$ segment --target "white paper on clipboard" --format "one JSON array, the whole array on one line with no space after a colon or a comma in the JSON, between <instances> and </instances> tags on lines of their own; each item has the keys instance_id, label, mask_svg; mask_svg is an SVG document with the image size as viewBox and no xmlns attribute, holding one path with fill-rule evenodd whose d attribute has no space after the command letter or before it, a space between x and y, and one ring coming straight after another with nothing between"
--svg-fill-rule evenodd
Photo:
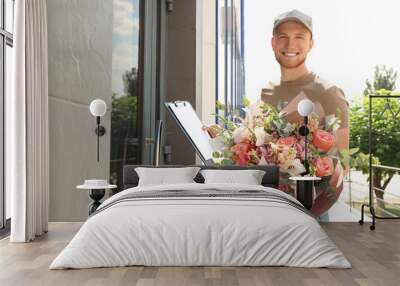
<instances>
[{"instance_id":1,"label":"white paper on clipboard","mask_svg":"<svg viewBox=\"0 0 400 286\"><path fill-rule=\"evenodd\" d=\"M192 106L189 102L185 101L178 101L174 102L166 102L165 104L167 108L170 112L172 116L176 121L178 125L184 133L191 143L196 150L199 156L203 162L207 165L211 165L214 163L212 155L213 149L210 143L210 137L207 131L202 129L203 125Z\"/></svg>"}]
</instances>

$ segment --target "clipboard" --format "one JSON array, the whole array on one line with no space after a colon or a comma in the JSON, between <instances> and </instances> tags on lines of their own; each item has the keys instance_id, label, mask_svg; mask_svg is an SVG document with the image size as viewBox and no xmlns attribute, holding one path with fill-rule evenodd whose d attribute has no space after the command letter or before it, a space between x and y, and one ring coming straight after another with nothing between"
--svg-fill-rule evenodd
<instances>
[{"instance_id":1,"label":"clipboard","mask_svg":"<svg viewBox=\"0 0 400 286\"><path fill-rule=\"evenodd\" d=\"M189 141L195 149L198 155L205 165L214 165L214 161L212 155L213 149L210 143L211 138L207 131L202 130L203 125L192 106L189 102L185 101L177 101L173 102L165 102L165 106L180 128Z\"/></svg>"}]
</instances>

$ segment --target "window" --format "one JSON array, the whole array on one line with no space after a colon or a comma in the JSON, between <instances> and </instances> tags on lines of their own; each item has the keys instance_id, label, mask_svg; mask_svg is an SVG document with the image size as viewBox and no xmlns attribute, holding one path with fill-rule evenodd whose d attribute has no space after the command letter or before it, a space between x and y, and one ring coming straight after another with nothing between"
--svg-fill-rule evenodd
<instances>
[{"instance_id":1,"label":"window","mask_svg":"<svg viewBox=\"0 0 400 286\"><path fill-rule=\"evenodd\" d=\"M114 8L113 40L112 59L112 107L111 122L110 179L112 183L118 185L120 190L122 186L122 175L123 165L130 164L138 164L140 160L141 149L140 148L139 130L141 125L139 118L139 55L140 16L141 1L137 0L114 0L113 4Z\"/></svg>"},{"instance_id":2,"label":"window","mask_svg":"<svg viewBox=\"0 0 400 286\"><path fill-rule=\"evenodd\" d=\"M13 49L14 13L14 0L0 0L0 62L1 66L0 73L0 93L1 97L0 106L0 181L0 228L4 229L11 216L10 207L11 203L10 198L10 194L4 189L4 141L4 111L5 99L8 94L11 93L11 78L13 66L12 47Z\"/></svg>"},{"instance_id":3,"label":"window","mask_svg":"<svg viewBox=\"0 0 400 286\"><path fill-rule=\"evenodd\" d=\"M243 22L243 18L244 0L216 0L216 7L216 82L216 99L227 106L225 113L220 115L226 117L228 112L232 112L240 108L242 104L242 100L245 96L245 72L244 67Z\"/></svg>"}]
</instances>

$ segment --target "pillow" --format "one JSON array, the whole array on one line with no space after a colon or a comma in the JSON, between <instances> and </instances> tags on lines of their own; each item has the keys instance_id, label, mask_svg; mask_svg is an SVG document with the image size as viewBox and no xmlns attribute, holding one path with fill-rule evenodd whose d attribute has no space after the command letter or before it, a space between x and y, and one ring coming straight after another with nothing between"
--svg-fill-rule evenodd
<instances>
[{"instance_id":1,"label":"pillow","mask_svg":"<svg viewBox=\"0 0 400 286\"><path fill-rule=\"evenodd\" d=\"M262 170L221 170L207 169L200 172L204 179L206 184L209 183L227 183L244 184L257 185L261 185L264 176L266 172Z\"/></svg>"},{"instance_id":2,"label":"pillow","mask_svg":"<svg viewBox=\"0 0 400 286\"><path fill-rule=\"evenodd\" d=\"M139 179L138 186L157 185L174 184L195 183L193 179L195 178L197 174L200 169L199 167L193 167L171 168L154 168L138 167L134 169L138 175Z\"/></svg>"}]
</instances>

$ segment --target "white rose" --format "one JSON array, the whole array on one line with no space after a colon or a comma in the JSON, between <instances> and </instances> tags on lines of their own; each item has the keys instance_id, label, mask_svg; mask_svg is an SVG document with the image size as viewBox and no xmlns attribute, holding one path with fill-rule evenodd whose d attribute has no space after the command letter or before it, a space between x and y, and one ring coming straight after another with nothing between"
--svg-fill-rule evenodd
<instances>
[{"instance_id":1,"label":"white rose","mask_svg":"<svg viewBox=\"0 0 400 286\"><path fill-rule=\"evenodd\" d=\"M258 126L254 128L254 132L256 137L256 146L261 146L270 142L271 141L273 136L264 131L264 127L263 127Z\"/></svg>"},{"instance_id":2,"label":"white rose","mask_svg":"<svg viewBox=\"0 0 400 286\"><path fill-rule=\"evenodd\" d=\"M306 171L305 167L304 166L299 159L295 159L295 160L285 162L285 163L280 165L281 170L286 173L288 173L292 176L297 176Z\"/></svg>"}]
</instances>

